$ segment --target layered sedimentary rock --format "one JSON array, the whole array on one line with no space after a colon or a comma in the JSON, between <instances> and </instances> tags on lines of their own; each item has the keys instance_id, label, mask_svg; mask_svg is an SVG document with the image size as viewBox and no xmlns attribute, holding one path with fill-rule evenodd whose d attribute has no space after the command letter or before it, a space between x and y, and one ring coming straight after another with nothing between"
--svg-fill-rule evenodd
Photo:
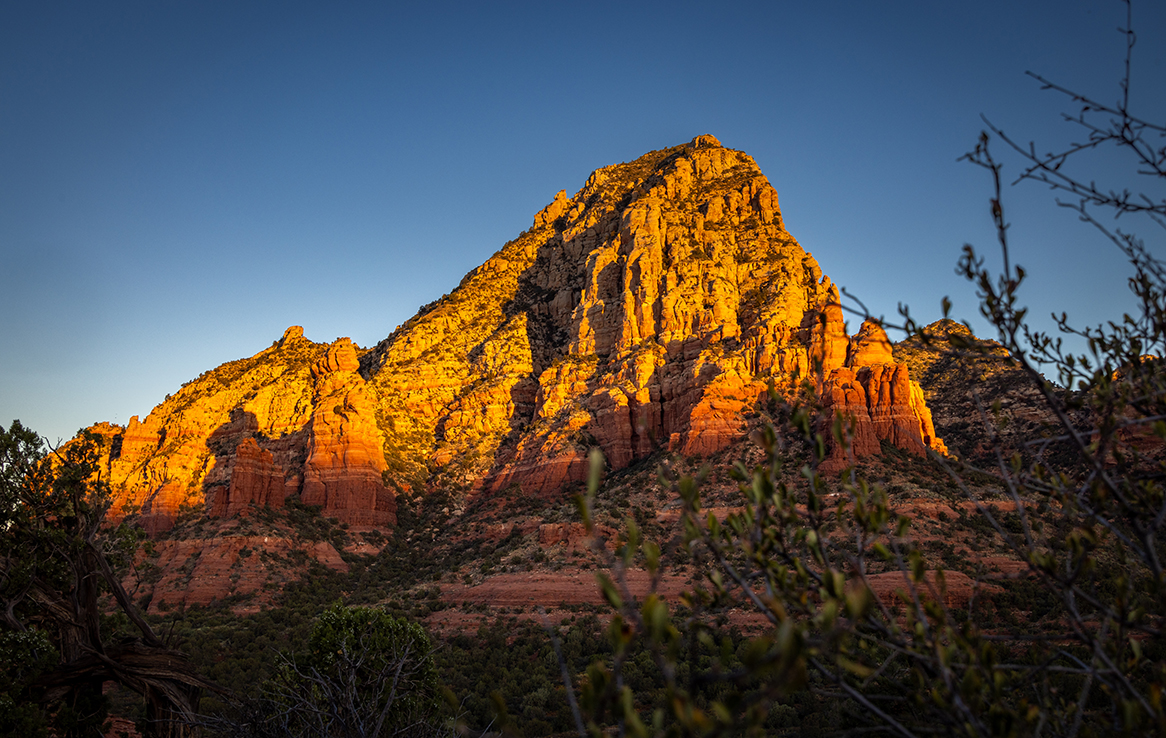
<instances>
[{"instance_id":1,"label":"layered sedimentary rock","mask_svg":"<svg viewBox=\"0 0 1166 738\"><path fill-rule=\"evenodd\" d=\"M289 559L299 561L313 560L336 571L348 571L348 566L330 542L297 540L290 536L256 535L240 535L237 531L212 528L202 537L160 541L154 545L156 557L139 561L156 568L160 576L154 583L140 583L131 576L125 583L127 589L149 602L144 608L151 615L190 605L203 605L232 596L259 594L260 598L242 606L242 612L257 611L261 603L269 597L268 592L299 576L288 564ZM253 555L260 550L264 555Z\"/></svg>"},{"instance_id":2,"label":"layered sedimentary rock","mask_svg":"<svg viewBox=\"0 0 1166 738\"><path fill-rule=\"evenodd\" d=\"M306 340L295 326L269 348L249 358L229 362L185 384L141 421L135 416L121 429L111 426L108 478L117 497L111 512L115 515L138 513L146 530L154 532L168 528L181 509L204 510L207 504L225 512L229 502L213 503L220 495L225 499L232 484L232 471L237 447L250 437L272 454L272 467L288 472L302 465L307 440L304 431L312 410L309 367L328 347ZM241 490L251 484L240 479L236 486Z\"/></svg>"},{"instance_id":3,"label":"layered sedimentary rock","mask_svg":"<svg viewBox=\"0 0 1166 738\"><path fill-rule=\"evenodd\" d=\"M282 470L274 464L274 454L260 447L254 437L249 437L236 447L229 485L214 498L210 514L214 517L233 517L248 511L252 507L283 507L285 495L285 479Z\"/></svg>"},{"instance_id":4,"label":"layered sedimentary rock","mask_svg":"<svg viewBox=\"0 0 1166 738\"><path fill-rule=\"evenodd\" d=\"M135 415L124 429L105 423L93 428L109 439L108 477L117 496L113 516L134 514L151 534L169 528L182 508L219 517L233 517L257 506L280 507L288 496L303 493L305 501L322 505L329 515L354 524L383 525L395 521L393 495L384 487L381 476L385 466L374 401L363 392L364 380L354 371L358 365L354 347L347 338L328 345L305 340L301 328L293 325L274 345L250 358L224 364L189 383L153 410L142 422Z\"/></svg>"},{"instance_id":5,"label":"layered sedimentary rock","mask_svg":"<svg viewBox=\"0 0 1166 738\"><path fill-rule=\"evenodd\" d=\"M895 363L892 346L884 330L878 322L868 319L863 322L858 333L849 341L847 346L846 365L854 367L870 366Z\"/></svg>"},{"instance_id":6,"label":"layered sedimentary rock","mask_svg":"<svg viewBox=\"0 0 1166 738\"><path fill-rule=\"evenodd\" d=\"M940 447L918 388L891 356L885 333L864 325L853 340L846 334L836 288L784 227L776 193L750 157L702 135L691 142L595 171L574 197L561 190L526 231L465 277L455 291L424 308L368 352L343 339L331 344L312 343L293 327L268 350L207 373L122 430L109 428L111 478L128 512L139 511L147 528L163 529L183 505L227 518L293 496L351 524L381 526L395 521L394 490L436 486L488 493L515 485L531 494L552 493L586 476L588 449L598 446L615 469L664 449L692 456L713 453L742 437L751 413L770 387L788 391L807 379L826 396L827 410L856 418L856 454L875 453L882 439L911 450Z\"/></svg>"}]
</instances>

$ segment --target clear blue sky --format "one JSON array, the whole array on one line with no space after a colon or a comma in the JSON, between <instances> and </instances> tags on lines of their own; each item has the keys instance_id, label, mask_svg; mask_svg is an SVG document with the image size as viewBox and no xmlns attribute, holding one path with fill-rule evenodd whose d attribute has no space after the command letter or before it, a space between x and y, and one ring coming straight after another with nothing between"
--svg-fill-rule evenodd
<instances>
[{"instance_id":1,"label":"clear blue sky","mask_svg":"<svg viewBox=\"0 0 1166 738\"><path fill-rule=\"evenodd\" d=\"M1111 102L1122 72L1124 7L1116 1L1043 0L971 2L529 3L47 2L7 0L0 13L0 423L18 418L54 441L100 419L125 424L202 371L263 349L294 323L319 342L347 336L371 346L522 230L560 188L574 194L593 169L710 133L753 156L778 191L788 228L831 277L889 316L902 300L921 318L935 319L942 296L953 296L956 316L975 316L974 295L952 272L964 242L992 249L986 174L956 159L975 143L983 114L1019 138L1051 146L1075 136L1056 116L1067 104L1023 75L1029 69ZM1034 274L1028 295L1036 315L1063 308L1084 324L1115 316L1127 307L1125 270L1110 248L1052 204L1049 193L1030 184L1007 193L1016 258ZM1136 4L1135 106L1158 120L1166 119L1166 8L1144 0Z\"/></svg>"}]
</instances>

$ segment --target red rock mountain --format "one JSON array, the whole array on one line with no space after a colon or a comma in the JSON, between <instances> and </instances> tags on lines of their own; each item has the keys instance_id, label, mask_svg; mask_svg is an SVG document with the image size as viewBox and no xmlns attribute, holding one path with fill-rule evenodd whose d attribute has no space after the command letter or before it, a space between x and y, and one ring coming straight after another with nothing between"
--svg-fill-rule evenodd
<instances>
[{"instance_id":1,"label":"red rock mountain","mask_svg":"<svg viewBox=\"0 0 1166 738\"><path fill-rule=\"evenodd\" d=\"M403 489L443 484L485 494L516 484L529 494L551 494L586 475L588 449L599 445L614 468L622 468L663 448L691 456L713 453L743 436L747 419L771 383L781 392L814 375L827 409L853 418L854 450L859 456L877 452L882 439L920 454L928 446L941 450L921 389L894 360L883 329L868 321L852 339L846 332L836 288L783 226L776 193L750 157L703 135L689 143L596 171L572 198L561 191L526 231L469 274L451 294L426 307L369 351L342 338L331 345L312 343L294 326L268 350L207 372L125 429L103 423L93 429L110 437L109 473L125 511L138 511L150 529L164 529L183 505L203 508L213 516L234 516L254 505L279 506L291 494L354 526L381 526L395 522L395 495ZM839 468L848 462L837 450L828 463Z\"/></svg>"}]
</instances>

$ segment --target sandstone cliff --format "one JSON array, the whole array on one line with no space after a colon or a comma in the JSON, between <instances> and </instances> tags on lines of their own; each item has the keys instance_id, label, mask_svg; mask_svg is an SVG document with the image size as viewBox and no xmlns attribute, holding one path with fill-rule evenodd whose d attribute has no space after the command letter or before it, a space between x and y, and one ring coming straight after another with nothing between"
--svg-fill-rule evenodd
<instances>
[{"instance_id":1,"label":"sandstone cliff","mask_svg":"<svg viewBox=\"0 0 1166 738\"><path fill-rule=\"evenodd\" d=\"M219 517L234 517L255 506L280 507L288 495L304 493L315 504L322 504L329 514L348 522L381 525L394 521L395 504L380 478L385 466L375 419L375 404L362 393L363 381L354 371L358 364L353 345L345 338L330 346L305 340L299 327L292 327L271 347L249 358L225 364L187 384L157 407L142 421L133 416L125 428L102 423L92 428L108 438L108 476L117 498L111 512L114 517L134 513L151 534L168 529L182 508Z\"/></svg>"},{"instance_id":2,"label":"sandstone cliff","mask_svg":"<svg viewBox=\"0 0 1166 738\"><path fill-rule=\"evenodd\" d=\"M491 491L515 484L532 493L549 492L585 476L587 449L597 444L616 469L663 448L690 455L708 455L743 435L745 418L769 385L788 389L820 367L825 377L841 367L871 367L861 400L875 436L917 452L928 446L941 449L917 386L909 384L906 368L895 365L884 333L877 345L863 332L852 342L846 333L835 287L783 226L776 193L749 155L725 148L711 135L595 172L573 198L562 192L534 218L534 226L464 278L459 288L402 326L365 357L365 371L383 399L385 431L394 448L424 457L453 480ZM878 451L877 441L855 449L860 455Z\"/></svg>"},{"instance_id":3,"label":"sandstone cliff","mask_svg":"<svg viewBox=\"0 0 1166 738\"><path fill-rule=\"evenodd\" d=\"M350 525L383 526L395 522L395 491L430 485L489 493L516 485L529 494L549 494L586 475L588 449L598 445L617 470L664 448L687 455L709 455L742 437L748 417L769 386L785 392L812 378L828 410L854 419L856 455L875 453L884 440L908 450L941 449L920 389L894 359L881 327L864 324L854 339L847 335L834 285L784 227L776 193L749 155L726 148L710 135L597 171L572 198L562 191L534 218L533 226L464 278L455 291L421 311L368 352L343 339L329 345L310 342L294 326L271 348L203 375L157 407L144 421L98 429L111 438L110 476L125 512L137 512L152 531L165 529L184 505L222 518L244 514L255 506L278 506L293 495ZM830 464L847 462L837 451Z\"/></svg>"},{"instance_id":4,"label":"sandstone cliff","mask_svg":"<svg viewBox=\"0 0 1166 738\"><path fill-rule=\"evenodd\" d=\"M380 526L395 522L396 503L394 494L384 486L382 474L386 469L383 451L383 441L375 422L375 401L366 388L365 380L356 373L359 364L354 346L348 339L340 339L311 368L314 384L313 411L310 427L308 453L304 468L304 479L301 497L304 503L321 506L325 515L353 524Z\"/></svg>"}]
</instances>

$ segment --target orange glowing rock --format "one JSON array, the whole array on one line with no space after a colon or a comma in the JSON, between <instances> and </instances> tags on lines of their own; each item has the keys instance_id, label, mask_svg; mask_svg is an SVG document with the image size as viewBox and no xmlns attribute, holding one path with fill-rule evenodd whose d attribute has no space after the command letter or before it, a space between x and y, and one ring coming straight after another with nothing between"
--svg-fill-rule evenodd
<instances>
[{"instance_id":1,"label":"orange glowing rock","mask_svg":"<svg viewBox=\"0 0 1166 738\"><path fill-rule=\"evenodd\" d=\"M846 366L831 371L823 389L823 404L826 419L843 418L850 449L850 454L836 444L821 469L826 472L838 471L862 457L880 453L880 441L888 441L898 448L923 456L929 448L941 453L948 452L942 440L937 438L931 414L925 403L922 389L918 383L910 378L908 366L894 361L885 331L877 322L867 319L849 343Z\"/></svg>"},{"instance_id":2,"label":"orange glowing rock","mask_svg":"<svg viewBox=\"0 0 1166 738\"><path fill-rule=\"evenodd\" d=\"M366 388L365 380L355 371L359 366L354 345L344 337L332 345L324 356L312 366L311 372L316 384L307 459L305 463L302 499L305 503L322 506L324 515L357 525L382 526L396 522L396 496L383 483L382 474L387 468L383 453L383 442L375 421L375 403Z\"/></svg>"},{"instance_id":3,"label":"orange glowing rock","mask_svg":"<svg viewBox=\"0 0 1166 738\"><path fill-rule=\"evenodd\" d=\"M110 428L109 470L120 508L156 531L167 527L182 504L230 518L253 505L279 505L289 495L322 507L325 514L355 525L386 526L395 522L395 489L447 485L486 493L517 485L526 493L550 495L587 475L589 448L599 446L613 468L622 468L665 448L691 455L711 454L740 439L770 387L784 393L811 379L829 413L855 418L855 453L876 453L881 439L911 450L942 449L917 384L892 359L883 329L867 322L853 339L847 335L836 288L784 227L776 193L749 155L726 148L710 135L594 172L574 197L561 190L535 217L533 226L467 275L452 293L427 306L368 352L343 339L331 344L312 343L294 326L268 350L207 372L125 429Z\"/></svg>"}]
</instances>

